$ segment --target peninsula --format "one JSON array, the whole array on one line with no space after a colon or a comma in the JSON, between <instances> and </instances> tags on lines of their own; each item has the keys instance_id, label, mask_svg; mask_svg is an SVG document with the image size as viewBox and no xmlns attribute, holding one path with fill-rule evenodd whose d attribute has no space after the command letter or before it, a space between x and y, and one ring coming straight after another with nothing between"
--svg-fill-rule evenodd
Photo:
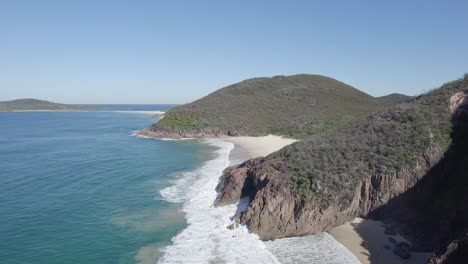
<instances>
[{"instance_id":1,"label":"peninsula","mask_svg":"<svg viewBox=\"0 0 468 264\"><path fill-rule=\"evenodd\" d=\"M98 106L88 105L79 105L63 104L46 101L42 100L32 99L18 99L10 101L0 101L0 112L25 111L55 111L78 110L95 110L100 108Z\"/></svg>"}]
</instances>

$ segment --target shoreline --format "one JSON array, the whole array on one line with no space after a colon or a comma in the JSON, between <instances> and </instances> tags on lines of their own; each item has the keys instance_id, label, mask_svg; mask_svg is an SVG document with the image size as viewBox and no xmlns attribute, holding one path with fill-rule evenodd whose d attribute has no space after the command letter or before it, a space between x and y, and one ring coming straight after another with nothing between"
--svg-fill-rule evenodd
<instances>
[{"instance_id":1,"label":"shoreline","mask_svg":"<svg viewBox=\"0 0 468 264\"><path fill-rule=\"evenodd\" d=\"M182 204L181 210L184 214L187 226L171 239L171 244L161 249L161 255L157 263L209 263L213 262L220 263L246 263L250 261L254 263L279 263L276 259L264 246L263 242L255 234L251 233L243 226L236 226L233 217L238 208L237 204L221 207L214 207L213 203L217 195L215 188L224 169L245 159L245 151L237 149L233 152L235 144L219 139L205 139L198 142L210 145L214 148L215 158L207 161L194 170L182 173L172 185L160 191L162 198L169 202Z\"/></svg>"},{"instance_id":2,"label":"shoreline","mask_svg":"<svg viewBox=\"0 0 468 264\"><path fill-rule=\"evenodd\" d=\"M426 262L431 253L429 252L410 252L411 257L407 259L403 259L393 252L399 243L404 242L410 244L404 237L397 235L389 235L385 234L385 228L382 222L368 219L357 218L353 221L337 227L325 233L330 236L361 263L366 264L374 263L393 264L421 264ZM285 138L280 136L268 135L269 136L255 137L242 136L238 137L217 137L201 139L203 142L212 140L231 143L235 146L229 154L230 166L242 163L250 159L260 157L264 157L280 149L297 141L296 139ZM290 239L305 239L309 236L303 237L294 237ZM272 241L282 241L280 239Z\"/></svg>"}]
</instances>

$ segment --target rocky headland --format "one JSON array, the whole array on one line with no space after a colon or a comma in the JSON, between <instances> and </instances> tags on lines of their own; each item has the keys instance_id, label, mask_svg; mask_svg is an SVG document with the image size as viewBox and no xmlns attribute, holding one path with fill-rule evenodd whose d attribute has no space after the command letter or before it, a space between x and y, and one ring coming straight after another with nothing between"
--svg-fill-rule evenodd
<instances>
[{"instance_id":1,"label":"rocky headland","mask_svg":"<svg viewBox=\"0 0 468 264\"><path fill-rule=\"evenodd\" d=\"M467 198L464 194L468 189L467 169L468 101L468 78L465 77L407 102L368 116L366 120L359 121L333 133L317 136L298 142L264 158L253 159L237 166L226 169L217 188L220 194L214 204L219 206L235 203L242 197L249 197L250 201L246 210L235 215L239 222L246 225L263 239L271 239L312 234L328 230L358 217L381 219L391 228L409 237L413 241L413 251L429 250L437 252L431 257L431 263L459 263L448 261L466 255L468 216Z\"/></svg>"},{"instance_id":2,"label":"rocky headland","mask_svg":"<svg viewBox=\"0 0 468 264\"><path fill-rule=\"evenodd\" d=\"M385 223L389 233L400 233L413 243L396 247L394 251L403 258L410 256L409 252L434 251L429 263L452 263L465 257L468 225L468 181L466 174L468 167L468 145L465 138L468 133L468 76L414 98L406 98L392 107L353 88L330 78L313 75L297 75L253 79L229 86L192 103L170 110L161 121L139 132L145 136L168 138L190 138L256 136L271 134L285 135L301 140L265 157L255 158L225 170L217 186L218 196L214 204L218 206L237 203L242 197L249 197L248 208L237 213L235 219L265 240L319 233L351 221L358 217L380 220Z\"/></svg>"},{"instance_id":3,"label":"rocky headland","mask_svg":"<svg viewBox=\"0 0 468 264\"><path fill-rule=\"evenodd\" d=\"M76 105L56 103L48 101L41 100L35 99L31 99L18 99L10 101L0 101L0 112L21 111L56 111L79 110L95 110L101 108L93 105Z\"/></svg>"}]
</instances>

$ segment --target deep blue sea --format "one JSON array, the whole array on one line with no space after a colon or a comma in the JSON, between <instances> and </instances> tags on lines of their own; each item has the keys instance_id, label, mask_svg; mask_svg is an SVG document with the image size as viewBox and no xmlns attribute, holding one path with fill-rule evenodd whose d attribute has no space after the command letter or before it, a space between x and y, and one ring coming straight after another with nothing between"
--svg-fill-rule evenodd
<instances>
[{"instance_id":1,"label":"deep blue sea","mask_svg":"<svg viewBox=\"0 0 468 264\"><path fill-rule=\"evenodd\" d=\"M185 219L178 208L180 204L170 203L162 199L159 191L169 186L177 173L194 169L212 156L213 148L194 141L165 141L139 138L131 135L133 131L143 128L157 121L146 114L122 112L95 111L87 112L28 112L0 113L0 264L32 263L36 264L69 263L129 263L144 262L146 258L157 259L158 250L151 250L169 244L171 238L185 227ZM106 105L105 110L167 110L171 105Z\"/></svg>"},{"instance_id":2,"label":"deep blue sea","mask_svg":"<svg viewBox=\"0 0 468 264\"><path fill-rule=\"evenodd\" d=\"M24 112L0 113L0 264L90 264L219 263L360 263L354 256L328 234L263 242L243 226L232 227L234 214L249 202L244 197L238 205L214 207L213 202L217 195L215 188L223 169L246 159L245 153L231 143L220 140L161 140L138 137L134 132L158 121L148 111L168 110L174 105L100 105L104 108L98 111Z\"/></svg>"}]
</instances>

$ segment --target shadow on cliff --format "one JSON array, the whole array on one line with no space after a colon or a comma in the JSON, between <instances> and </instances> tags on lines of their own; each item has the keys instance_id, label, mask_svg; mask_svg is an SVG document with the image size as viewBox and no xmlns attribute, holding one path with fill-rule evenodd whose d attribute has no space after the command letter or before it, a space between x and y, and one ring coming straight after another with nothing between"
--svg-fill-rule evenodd
<instances>
[{"instance_id":1,"label":"shadow on cliff","mask_svg":"<svg viewBox=\"0 0 468 264\"><path fill-rule=\"evenodd\" d=\"M406 251L411 253L427 251L436 252L434 259L443 254L445 246L454 241L463 241L467 238L468 222L468 142L468 106L464 105L454 116L452 122L451 144L441 160L415 185L403 194L393 198L386 204L372 211L363 217L384 221L387 235L400 234L413 243ZM369 230L359 225L354 224L354 229L364 239L362 246L369 250L370 254L369 259L371 263L377 263L377 257L380 251L374 250L367 238ZM453 251L452 255L439 262L433 259L431 263L464 263L468 257L468 251L463 249L463 244Z\"/></svg>"}]
</instances>

